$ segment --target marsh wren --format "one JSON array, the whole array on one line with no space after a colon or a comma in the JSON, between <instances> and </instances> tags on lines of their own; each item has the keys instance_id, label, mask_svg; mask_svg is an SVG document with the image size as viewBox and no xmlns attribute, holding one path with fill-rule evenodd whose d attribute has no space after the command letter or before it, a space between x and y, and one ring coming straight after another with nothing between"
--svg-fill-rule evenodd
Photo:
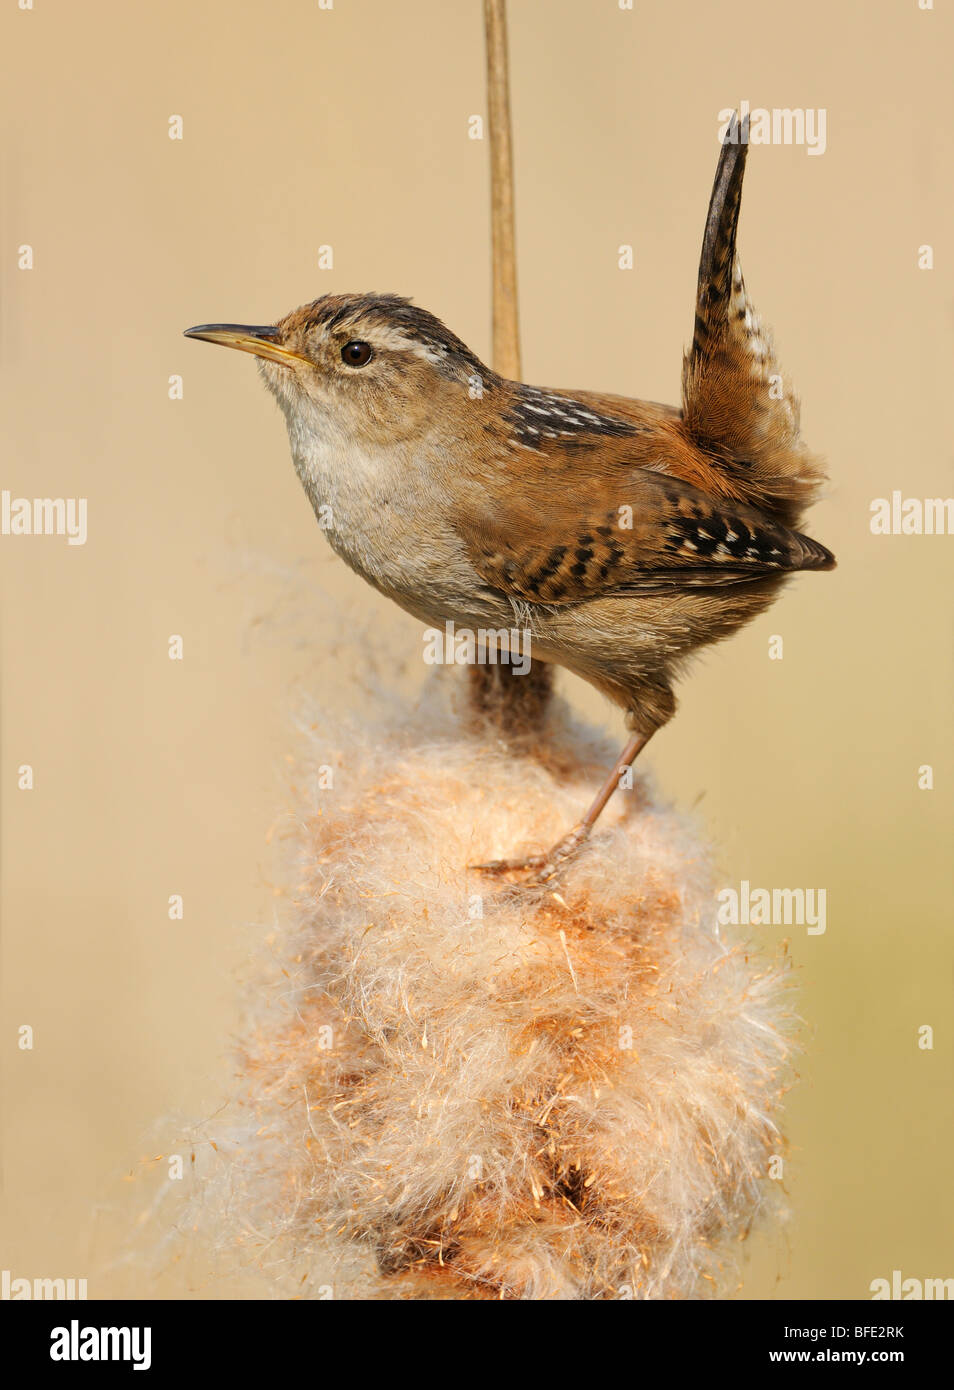
<instances>
[{"instance_id":1,"label":"marsh wren","mask_svg":"<svg viewBox=\"0 0 954 1390\"><path fill-rule=\"evenodd\" d=\"M794 571L832 569L832 553L795 529L824 478L820 462L800 441L798 400L777 364L771 339L747 296L736 251L736 233L747 148L747 123L734 120L721 149L703 240L692 345L684 360L682 409L585 390L540 389L498 376L432 314L393 294L328 294L265 328L212 323L187 330L187 335L252 353L285 416L296 471L333 547L364 579L428 625L530 630L533 657L574 671L623 707L631 737L579 825L547 853L473 867L498 872L525 870L537 883L549 883L585 840L623 773L675 709L672 679L695 650L729 635L768 606Z\"/></svg>"}]
</instances>

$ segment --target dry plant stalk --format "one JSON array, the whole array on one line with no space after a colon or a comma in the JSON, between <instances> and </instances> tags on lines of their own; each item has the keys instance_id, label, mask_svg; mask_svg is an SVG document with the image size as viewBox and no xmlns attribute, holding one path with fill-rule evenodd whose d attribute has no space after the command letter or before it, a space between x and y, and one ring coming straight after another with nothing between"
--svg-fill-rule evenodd
<instances>
[{"instance_id":1,"label":"dry plant stalk","mask_svg":"<svg viewBox=\"0 0 954 1390\"><path fill-rule=\"evenodd\" d=\"M505 0L484 0L487 70L488 113L491 171L491 211L493 266L493 367L501 376L513 380L521 379L515 235L513 152L510 106L506 15Z\"/></svg>"},{"instance_id":2,"label":"dry plant stalk","mask_svg":"<svg viewBox=\"0 0 954 1390\"><path fill-rule=\"evenodd\" d=\"M520 346L515 221L513 150L506 13L506 0L484 0L491 197L493 339L493 369L507 379L522 379ZM517 737L539 730L553 691L553 669L546 662L536 661L525 679L515 680L510 666L473 665L468 671L472 709L507 735Z\"/></svg>"}]
</instances>

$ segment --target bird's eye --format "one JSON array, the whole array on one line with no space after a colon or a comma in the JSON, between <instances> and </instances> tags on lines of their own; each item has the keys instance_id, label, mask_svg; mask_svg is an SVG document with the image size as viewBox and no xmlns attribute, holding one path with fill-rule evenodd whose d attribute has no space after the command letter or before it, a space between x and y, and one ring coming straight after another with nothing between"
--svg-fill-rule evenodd
<instances>
[{"instance_id":1,"label":"bird's eye","mask_svg":"<svg viewBox=\"0 0 954 1390\"><path fill-rule=\"evenodd\" d=\"M341 351L342 361L347 365L353 367L362 367L370 361L373 355L373 348L365 341L351 341L344 346Z\"/></svg>"}]
</instances>

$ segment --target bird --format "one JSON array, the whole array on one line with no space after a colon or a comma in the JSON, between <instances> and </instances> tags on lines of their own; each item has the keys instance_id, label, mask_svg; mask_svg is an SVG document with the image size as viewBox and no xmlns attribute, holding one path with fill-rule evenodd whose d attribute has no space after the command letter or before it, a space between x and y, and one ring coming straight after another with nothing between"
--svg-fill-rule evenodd
<instances>
[{"instance_id":1,"label":"bird","mask_svg":"<svg viewBox=\"0 0 954 1390\"><path fill-rule=\"evenodd\" d=\"M368 583L426 624L528 633L534 658L580 675L624 710L627 742L580 821L552 848L469 867L548 890L580 852L618 785L646 744L676 712L674 684L695 652L736 632L773 602L792 574L834 568L832 551L799 530L802 516L825 482L824 462L801 441L799 399L777 361L773 340L747 293L736 244L749 126L735 114L723 137L704 230L691 344L683 359L681 407L593 391L535 387L499 376L433 314L400 295L385 293L326 294L267 326L203 323L185 335L251 353L285 417L294 467L332 548Z\"/></svg>"}]
</instances>

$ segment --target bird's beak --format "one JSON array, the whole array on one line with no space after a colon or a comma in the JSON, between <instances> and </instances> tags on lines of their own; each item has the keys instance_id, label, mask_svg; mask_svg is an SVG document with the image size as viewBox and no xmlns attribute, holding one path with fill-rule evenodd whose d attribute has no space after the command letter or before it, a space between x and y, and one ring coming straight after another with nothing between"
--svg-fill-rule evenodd
<instances>
[{"instance_id":1,"label":"bird's beak","mask_svg":"<svg viewBox=\"0 0 954 1390\"><path fill-rule=\"evenodd\" d=\"M242 351L288 366L296 362L309 363L309 358L281 345L278 329L272 326L255 326L228 324L204 324L184 330L184 336L219 344Z\"/></svg>"}]
</instances>

